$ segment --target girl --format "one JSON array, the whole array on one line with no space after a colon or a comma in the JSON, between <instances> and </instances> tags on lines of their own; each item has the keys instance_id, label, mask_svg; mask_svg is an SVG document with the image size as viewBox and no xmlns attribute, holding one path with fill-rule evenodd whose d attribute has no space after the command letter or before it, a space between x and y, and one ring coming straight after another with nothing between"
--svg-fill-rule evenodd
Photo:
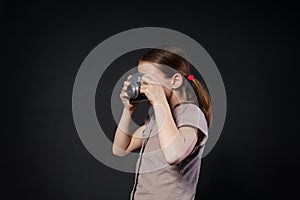
<instances>
[{"instance_id":1,"label":"girl","mask_svg":"<svg viewBox=\"0 0 300 200\"><path fill-rule=\"evenodd\" d=\"M138 71L144 74L141 81L140 92L146 96L151 106L148 117L143 125L137 129L134 133L130 134L130 127L131 119L138 105L129 103L129 98L126 91L131 75L125 80L120 96L124 106L123 112L118 127L116 131L112 150L115 156L123 156L137 149L141 148L139 158L137 162L134 186L130 196L132 200L143 200L147 199L162 200L191 200L195 198L196 188L198 181L203 150L208 137L208 131L211 121L211 103L209 95L202 85L190 72L190 65L179 48L171 47L162 49L152 49L142 56L138 65Z\"/></svg>"}]
</instances>

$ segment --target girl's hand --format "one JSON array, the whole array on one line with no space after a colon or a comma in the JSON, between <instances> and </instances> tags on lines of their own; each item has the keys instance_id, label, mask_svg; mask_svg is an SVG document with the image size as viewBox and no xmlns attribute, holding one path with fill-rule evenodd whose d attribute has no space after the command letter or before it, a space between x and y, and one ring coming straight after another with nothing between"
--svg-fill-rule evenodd
<instances>
[{"instance_id":1,"label":"girl's hand","mask_svg":"<svg viewBox=\"0 0 300 200\"><path fill-rule=\"evenodd\" d=\"M129 81L132 76L133 75L130 75L128 76L126 81L124 81L123 86L123 87L120 94L120 98L124 106L127 110L132 111L136 109L138 105L137 103L132 104L130 103L129 102L130 97L127 94L127 87L130 83L130 81Z\"/></svg>"},{"instance_id":2,"label":"girl's hand","mask_svg":"<svg viewBox=\"0 0 300 200\"><path fill-rule=\"evenodd\" d=\"M143 93L148 98L149 102L153 105L163 102L165 102L167 101L164 90L163 86L161 84L153 75L149 74L145 74L142 78L141 82L140 93Z\"/></svg>"}]
</instances>

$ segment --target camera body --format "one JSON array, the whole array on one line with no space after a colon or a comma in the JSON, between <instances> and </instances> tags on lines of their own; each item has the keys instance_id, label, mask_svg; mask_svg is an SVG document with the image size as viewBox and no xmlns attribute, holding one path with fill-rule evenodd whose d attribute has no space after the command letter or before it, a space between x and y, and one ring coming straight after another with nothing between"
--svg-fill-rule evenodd
<instances>
[{"instance_id":1,"label":"camera body","mask_svg":"<svg viewBox=\"0 0 300 200\"><path fill-rule=\"evenodd\" d=\"M134 103L143 101L147 101L148 100L146 96L145 95L140 93L141 80L144 74L139 72L134 74L133 74L130 80L129 79L130 83L127 87L127 94L130 98L129 101L130 103Z\"/></svg>"}]
</instances>

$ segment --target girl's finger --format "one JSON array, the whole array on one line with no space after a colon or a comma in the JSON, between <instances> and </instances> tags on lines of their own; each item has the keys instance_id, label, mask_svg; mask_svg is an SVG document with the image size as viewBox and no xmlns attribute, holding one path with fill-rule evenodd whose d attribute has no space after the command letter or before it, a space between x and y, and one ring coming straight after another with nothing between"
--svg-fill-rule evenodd
<instances>
[{"instance_id":1,"label":"girl's finger","mask_svg":"<svg viewBox=\"0 0 300 200\"><path fill-rule=\"evenodd\" d=\"M147 85L141 85L140 88L140 90L145 90L143 89L147 88Z\"/></svg>"},{"instance_id":2,"label":"girl's finger","mask_svg":"<svg viewBox=\"0 0 300 200\"><path fill-rule=\"evenodd\" d=\"M127 86L131 83L128 81L124 81L123 85L126 86Z\"/></svg>"},{"instance_id":3,"label":"girl's finger","mask_svg":"<svg viewBox=\"0 0 300 200\"><path fill-rule=\"evenodd\" d=\"M132 75L130 75L127 77L127 81L129 81L131 79Z\"/></svg>"},{"instance_id":4,"label":"girl's finger","mask_svg":"<svg viewBox=\"0 0 300 200\"><path fill-rule=\"evenodd\" d=\"M125 99L129 99L129 95L128 97L127 93L122 93L121 92L120 97Z\"/></svg>"},{"instance_id":5,"label":"girl's finger","mask_svg":"<svg viewBox=\"0 0 300 200\"><path fill-rule=\"evenodd\" d=\"M141 84L139 92L142 93L144 93L144 86L142 85Z\"/></svg>"},{"instance_id":6,"label":"girl's finger","mask_svg":"<svg viewBox=\"0 0 300 200\"><path fill-rule=\"evenodd\" d=\"M140 88L140 93L144 93L145 95L145 91L146 92L148 87L145 85L141 85Z\"/></svg>"}]
</instances>

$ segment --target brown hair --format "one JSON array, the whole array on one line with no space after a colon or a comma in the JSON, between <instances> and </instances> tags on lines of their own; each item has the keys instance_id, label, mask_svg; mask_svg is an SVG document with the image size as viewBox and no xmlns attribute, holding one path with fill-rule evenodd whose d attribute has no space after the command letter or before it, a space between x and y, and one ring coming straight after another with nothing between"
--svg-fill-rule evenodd
<instances>
[{"instance_id":1,"label":"brown hair","mask_svg":"<svg viewBox=\"0 0 300 200\"><path fill-rule=\"evenodd\" d=\"M140 60L143 61L148 61L154 63L165 65L172 68L177 71L170 73L170 70L163 70L167 68L159 68L168 78L172 77L175 72L179 72L183 76L185 77L183 86L186 86L188 81L187 77L190 75L190 63L185 58L186 56L182 50L176 47L172 46L170 46L158 49L151 49L142 56ZM185 87L187 96L187 100L195 100L194 93L196 94L196 98L200 109L201 109L205 116L209 128L210 127L212 118L212 109L210 97L208 92L201 83L195 76L190 82L194 91L195 92L191 92L187 87Z\"/></svg>"}]
</instances>

